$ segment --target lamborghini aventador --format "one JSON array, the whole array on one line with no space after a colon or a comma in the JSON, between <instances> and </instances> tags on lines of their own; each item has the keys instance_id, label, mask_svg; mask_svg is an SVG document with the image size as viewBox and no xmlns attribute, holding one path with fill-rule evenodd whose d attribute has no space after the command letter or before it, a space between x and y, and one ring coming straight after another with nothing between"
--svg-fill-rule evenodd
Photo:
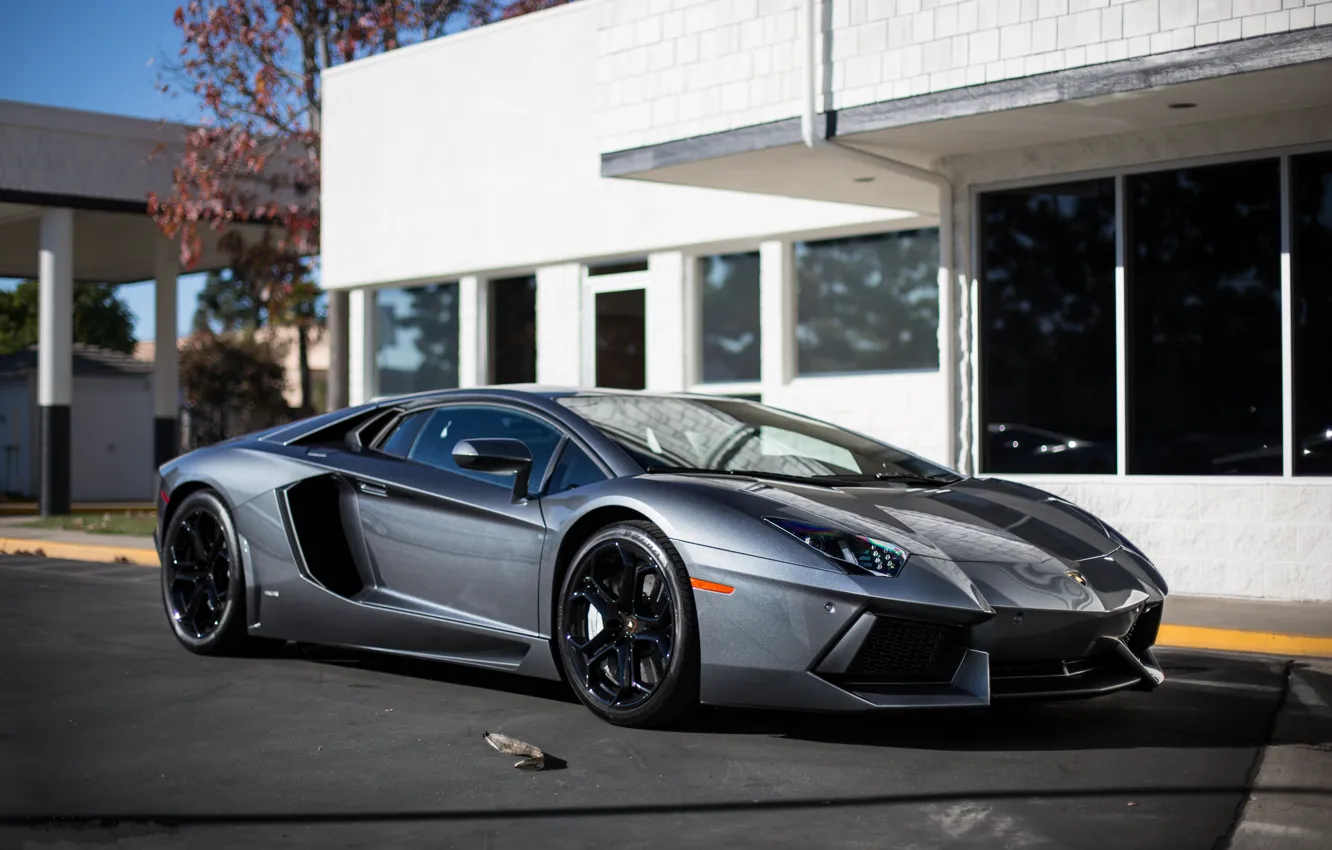
<instances>
[{"instance_id":1,"label":"lamborghini aventador","mask_svg":"<svg viewBox=\"0 0 1332 850\"><path fill-rule=\"evenodd\" d=\"M1164 677L1152 652L1168 587L1148 557L1111 527L1068 501L1021 483L965 476L911 453L839 427L748 401L698 395L512 387L432 392L374 401L196 450L162 466L157 531L163 599L171 629L185 648L198 653L254 652L294 641L396 653L565 681L589 709L612 724L661 725L680 719L700 703L831 711L987 705L998 699L1090 696L1159 686Z\"/></svg>"}]
</instances>

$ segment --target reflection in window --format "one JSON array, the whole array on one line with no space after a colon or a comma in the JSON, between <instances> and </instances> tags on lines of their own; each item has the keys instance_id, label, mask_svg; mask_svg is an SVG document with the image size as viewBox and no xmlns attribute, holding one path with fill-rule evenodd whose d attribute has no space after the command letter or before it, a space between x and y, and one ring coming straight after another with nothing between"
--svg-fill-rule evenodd
<instances>
[{"instance_id":1,"label":"reflection in window","mask_svg":"<svg viewBox=\"0 0 1332 850\"><path fill-rule=\"evenodd\" d=\"M1114 473L1117 466L1114 179L987 193L981 197L982 269L980 303L983 423L982 468L994 473Z\"/></svg>"},{"instance_id":2,"label":"reflection in window","mask_svg":"<svg viewBox=\"0 0 1332 850\"><path fill-rule=\"evenodd\" d=\"M1294 472L1303 475L1332 475L1332 151L1291 157L1291 180L1293 207L1292 240L1294 418Z\"/></svg>"},{"instance_id":3,"label":"reflection in window","mask_svg":"<svg viewBox=\"0 0 1332 850\"><path fill-rule=\"evenodd\" d=\"M939 241L937 229L921 229L853 238L797 243L795 249L798 297L796 330L799 374L810 374L938 368L938 284Z\"/></svg>"},{"instance_id":4,"label":"reflection in window","mask_svg":"<svg viewBox=\"0 0 1332 850\"><path fill-rule=\"evenodd\" d=\"M759 312L760 285L759 270L759 254L755 252L704 257L699 268L702 305L702 381L707 382L760 381L760 344L761 336Z\"/></svg>"},{"instance_id":5,"label":"reflection in window","mask_svg":"<svg viewBox=\"0 0 1332 850\"><path fill-rule=\"evenodd\" d=\"M1130 345L1129 372L1129 471L1150 474L1282 474L1282 405L1280 287L1280 211L1279 162L1274 159L1134 175L1127 178Z\"/></svg>"},{"instance_id":6,"label":"reflection in window","mask_svg":"<svg viewBox=\"0 0 1332 850\"><path fill-rule=\"evenodd\" d=\"M374 296L379 318L376 358L378 395L392 395L458 386L458 349L457 284L447 283L419 287L379 289Z\"/></svg>"},{"instance_id":7,"label":"reflection in window","mask_svg":"<svg viewBox=\"0 0 1332 850\"><path fill-rule=\"evenodd\" d=\"M489 285L491 303L490 318L491 328L492 382L498 384L532 383L536 381L536 277L529 276L491 281Z\"/></svg>"},{"instance_id":8,"label":"reflection in window","mask_svg":"<svg viewBox=\"0 0 1332 850\"><path fill-rule=\"evenodd\" d=\"M571 441L566 443L552 471L545 492L551 495L562 493L580 487L606 480L606 475L585 451Z\"/></svg>"},{"instance_id":9,"label":"reflection in window","mask_svg":"<svg viewBox=\"0 0 1332 850\"><path fill-rule=\"evenodd\" d=\"M513 474L479 472L459 467L451 454L459 441L482 438L504 438L521 440L532 454L531 481L535 483L541 480L561 436L553 427L530 415L506 408L477 406L447 405L433 411L413 444L409 456L411 460L481 481L507 487L512 485Z\"/></svg>"}]
</instances>

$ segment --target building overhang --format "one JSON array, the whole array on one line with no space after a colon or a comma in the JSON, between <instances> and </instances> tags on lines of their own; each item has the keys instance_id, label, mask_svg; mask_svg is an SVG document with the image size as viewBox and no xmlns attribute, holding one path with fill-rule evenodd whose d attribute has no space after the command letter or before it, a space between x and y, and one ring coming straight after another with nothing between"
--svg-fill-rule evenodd
<instances>
[{"instance_id":1,"label":"building overhang","mask_svg":"<svg viewBox=\"0 0 1332 850\"><path fill-rule=\"evenodd\" d=\"M172 189L172 171L183 153L188 126L146 119L0 100L0 277L37 278L41 216L46 209L64 208L74 210L73 275L76 280L116 283L152 280L163 237L147 210L149 193L168 196ZM201 229L202 252L194 272L226 267L230 256L218 247L222 233L207 226ZM263 224L229 225L246 240L258 239Z\"/></svg>"},{"instance_id":2,"label":"building overhang","mask_svg":"<svg viewBox=\"0 0 1332 850\"><path fill-rule=\"evenodd\" d=\"M1332 27L1320 27L1093 65L831 111L818 116L817 135L914 166L935 169L948 158L1138 131L1332 105ZM937 213L937 192L924 181L875 169L864 161L805 146L799 117L601 155L602 176L625 178L912 210L925 213Z\"/></svg>"}]
</instances>

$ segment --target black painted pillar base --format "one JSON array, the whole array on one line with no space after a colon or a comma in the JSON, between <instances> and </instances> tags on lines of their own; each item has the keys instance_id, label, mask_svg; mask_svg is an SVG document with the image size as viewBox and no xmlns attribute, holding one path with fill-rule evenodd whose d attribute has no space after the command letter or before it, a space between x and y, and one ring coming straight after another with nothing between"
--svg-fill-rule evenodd
<instances>
[{"instance_id":1,"label":"black painted pillar base","mask_svg":"<svg viewBox=\"0 0 1332 850\"><path fill-rule=\"evenodd\" d=\"M179 422L176 417L156 417L154 421L154 467L158 467L179 455L180 443L180 433Z\"/></svg>"},{"instance_id":2,"label":"black painted pillar base","mask_svg":"<svg viewBox=\"0 0 1332 850\"><path fill-rule=\"evenodd\" d=\"M70 513L71 503L71 422L69 405L42 405L40 409L40 495L39 508L42 516L64 515Z\"/></svg>"}]
</instances>

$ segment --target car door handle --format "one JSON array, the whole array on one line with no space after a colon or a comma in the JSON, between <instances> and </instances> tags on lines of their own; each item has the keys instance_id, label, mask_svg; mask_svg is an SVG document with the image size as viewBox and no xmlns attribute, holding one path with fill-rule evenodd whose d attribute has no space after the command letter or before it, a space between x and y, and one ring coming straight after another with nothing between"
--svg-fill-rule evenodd
<instances>
[{"instance_id":1,"label":"car door handle","mask_svg":"<svg viewBox=\"0 0 1332 850\"><path fill-rule=\"evenodd\" d=\"M381 486L364 482L359 482L359 487L360 491L368 495L379 497L387 497L388 493L387 489Z\"/></svg>"}]
</instances>

